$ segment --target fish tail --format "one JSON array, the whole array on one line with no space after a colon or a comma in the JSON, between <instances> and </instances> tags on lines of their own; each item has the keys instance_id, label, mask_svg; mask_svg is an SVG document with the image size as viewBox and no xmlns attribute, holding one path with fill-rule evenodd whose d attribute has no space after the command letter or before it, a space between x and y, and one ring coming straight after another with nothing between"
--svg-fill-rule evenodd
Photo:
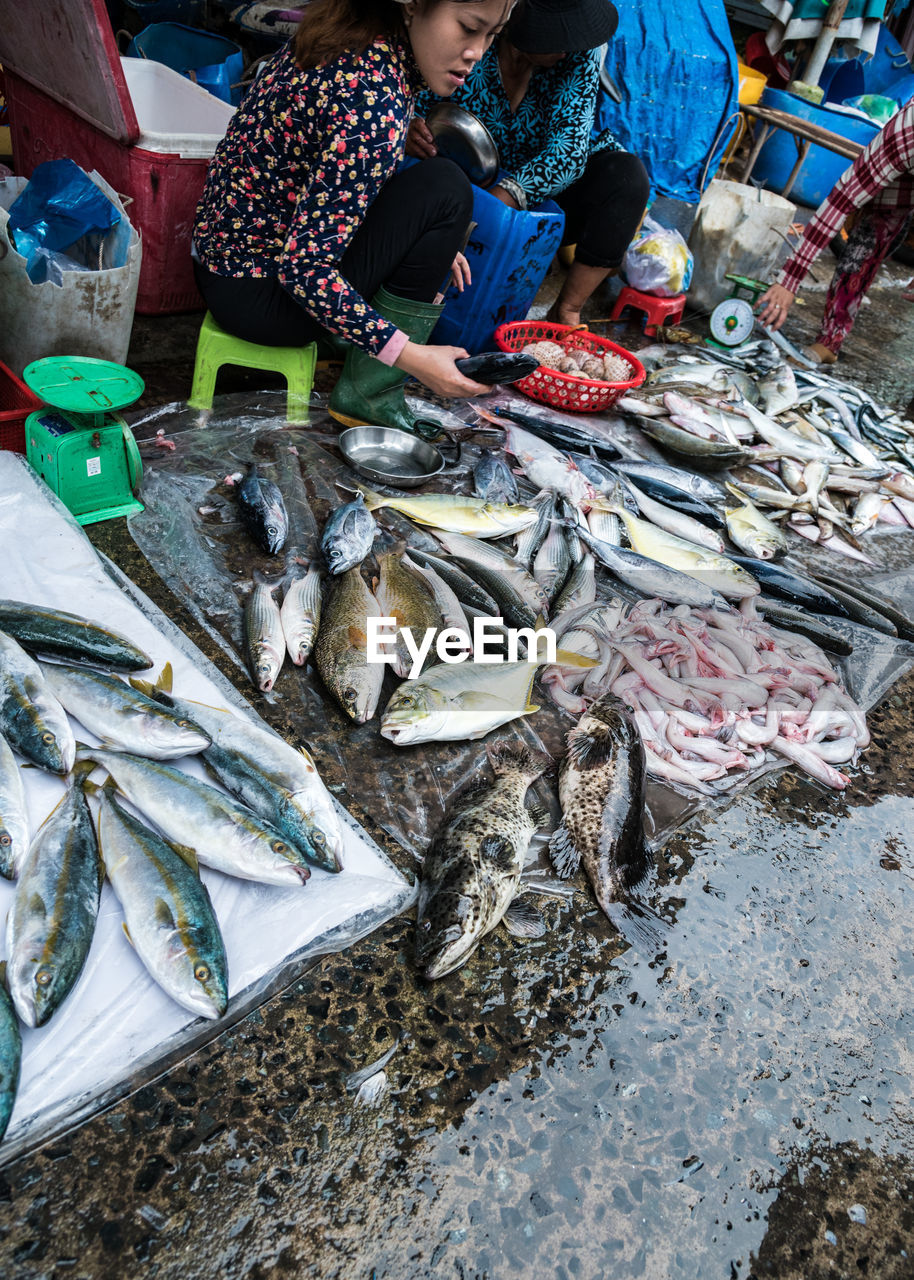
<instances>
[{"instance_id":1,"label":"fish tail","mask_svg":"<svg viewBox=\"0 0 914 1280\"><path fill-rule=\"evenodd\" d=\"M605 913L614 927L636 952L643 957L652 959L666 947L666 921L657 912L641 903L613 901L602 905Z\"/></svg>"},{"instance_id":2,"label":"fish tail","mask_svg":"<svg viewBox=\"0 0 914 1280\"><path fill-rule=\"evenodd\" d=\"M517 771L528 777L531 782L552 766L553 760L545 753L535 752L525 746L504 741L488 745L486 749L489 763L496 777L502 776L510 772Z\"/></svg>"}]
</instances>

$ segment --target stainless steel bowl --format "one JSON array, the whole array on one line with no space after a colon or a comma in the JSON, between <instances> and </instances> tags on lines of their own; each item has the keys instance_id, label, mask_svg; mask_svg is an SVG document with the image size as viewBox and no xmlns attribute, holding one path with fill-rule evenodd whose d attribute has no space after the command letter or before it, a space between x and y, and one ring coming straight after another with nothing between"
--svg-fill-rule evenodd
<instances>
[{"instance_id":1,"label":"stainless steel bowl","mask_svg":"<svg viewBox=\"0 0 914 1280\"><path fill-rule=\"evenodd\" d=\"M434 138L438 154L451 159L463 170L475 185L486 188L493 184L499 170L499 159L496 145L490 133L480 120L469 111L455 104L444 101L434 104L424 120Z\"/></svg>"},{"instance_id":2,"label":"stainless steel bowl","mask_svg":"<svg viewBox=\"0 0 914 1280\"><path fill-rule=\"evenodd\" d=\"M338 445L348 464L362 476L378 483L400 488L414 488L437 475L445 467L445 460L440 451L430 444L405 431L389 427L365 425L345 429L338 438Z\"/></svg>"}]
</instances>

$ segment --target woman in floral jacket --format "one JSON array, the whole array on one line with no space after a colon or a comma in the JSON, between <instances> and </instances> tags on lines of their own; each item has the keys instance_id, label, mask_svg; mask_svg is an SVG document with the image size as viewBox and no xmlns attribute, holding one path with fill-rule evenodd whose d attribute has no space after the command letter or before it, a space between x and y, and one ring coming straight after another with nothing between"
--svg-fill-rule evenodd
<instances>
[{"instance_id":1,"label":"woman in floral jacket","mask_svg":"<svg viewBox=\"0 0 914 1280\"><path fill-rule=\"evenodd\" d=\"M410 374L443 396L471 396L488 389L460 375L454 360L466 352L458 348L425 345L441 310L435 301L449 270L460 287L468 281L468 267L459 252L471 215L471 189L460 169L440 158L396 174L417 91L424 88L446 97L460 87L510 13L513 0L315 0L306 10L295 39L264 67L237 110L213 158L194 226L195 270L199 288L216 321L237 337L267 345L295 345L323 339L348 343L344 370L330 400L331 413L346 424L366 421L411 428L415 421L403 398L402 382Z\"/></svg>"}]
</instances>

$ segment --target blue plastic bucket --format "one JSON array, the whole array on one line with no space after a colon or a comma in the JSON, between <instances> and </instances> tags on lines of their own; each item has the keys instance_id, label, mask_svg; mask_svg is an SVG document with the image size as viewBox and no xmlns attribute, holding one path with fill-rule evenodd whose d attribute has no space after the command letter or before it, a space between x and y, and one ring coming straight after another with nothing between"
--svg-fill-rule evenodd
<instances>
[{"instance_id":1,"label":"blue plastic bucket","mask_svg":"<svg viewBox=\"0 0 914 1280\"><path fill-rule=\"evenodd\" d=\"M226 38L173 22L163 22L148 26L132 40L127 50L127 56L140 57L163 64L189 78L218 98L233 105L239 105L242 91L240 84L244 69L243 55L239 46Z\"/></svg>"},{"instance_id":2,"label":"blue plastic bucket","mask_svg":"<svg viewBox=\"0 0 914 1280\"><path fill-rule=\"evenodd\" d=\"M761 105L775 108L820 126L845 138L866 145L879 131L878 124L823 106L816 106L797 96L767 87L761 98ZM791 201L816 208L826 197L842 174L853 162L813 143L789 195ZM797 140L788 131L775 129L763 145L752 172L752 179L781 194L797 159Z\"/></svg>"},{"instance_id":3,"label":"blue plastic bucket","mask_svg":"<svg viewBox=\"0 0 914 1280\"><path fill-rule=\"evenodd\" d=\"M548 200L535 209L526 211L513 210L482 189L474 187L473 220L476 224L465 250L474 282L462 294L453 287L446 294L444 311L434 331L433 342L464 347L472 354L494 349L493 333L500 324L525 318L561 242L565 219L563 211L553 202Z\"/></svg>"},{"instance_id":4,"label":"blue plastic bucket","mask_svg":"<svg viewBox=\"0 0 914 1280\"><path fill-rule=\"evenodd\" d=\"M904 49L897 38L883 25L881 25L874 55L863 64L863 70L865 85L861 92L870 93L883 93L886 87L910 69L910 63Z\"/></svg>"},{"instance_id":5,"label":"blue plastic bucket","mask_svg":"<svg viewBox=\"0 0 914 1280\"><path fill-rule=\"evenodd\" d=\"M904 106L914 98L914 72L909 71L883 88L882 93L887 97L894 99Z\"/></svg>"},{"instance_id":6,"label":"blue plastic bucket","mask_svg":"<svg viewBox=\"0 0 914 1280\"><path fill-rule=\"evenodd\" d=\"M865 81L862 63L859 59L831 58L826 63L819 80L819 85L825 93L824 103L842 103L848 98L860 96L865 92Z\"/></svg>"}]
</instances>

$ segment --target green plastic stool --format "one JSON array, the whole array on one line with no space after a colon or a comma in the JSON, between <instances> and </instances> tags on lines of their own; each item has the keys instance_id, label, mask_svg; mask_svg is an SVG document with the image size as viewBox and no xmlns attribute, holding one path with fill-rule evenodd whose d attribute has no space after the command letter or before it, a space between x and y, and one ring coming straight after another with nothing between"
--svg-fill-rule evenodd
<instances>
[{"instance_id":1,"label":"green plastic stool","mask_svg":"<svg viewBox=\"0 0 914 1280\"><path fill-rule=\"evenodd\" d=\"M212 409L217 373L226 364L281 373L286 379L288 388L287 405L287 419L290 424L308 423L308 410L315 369L317 348L315 343L294 347L286 347L259 345L232 336L218 325L211 314L207 311L199 333L191 394L187 403L190 408L205 410Z\"/></svg>"}]
</instances>

